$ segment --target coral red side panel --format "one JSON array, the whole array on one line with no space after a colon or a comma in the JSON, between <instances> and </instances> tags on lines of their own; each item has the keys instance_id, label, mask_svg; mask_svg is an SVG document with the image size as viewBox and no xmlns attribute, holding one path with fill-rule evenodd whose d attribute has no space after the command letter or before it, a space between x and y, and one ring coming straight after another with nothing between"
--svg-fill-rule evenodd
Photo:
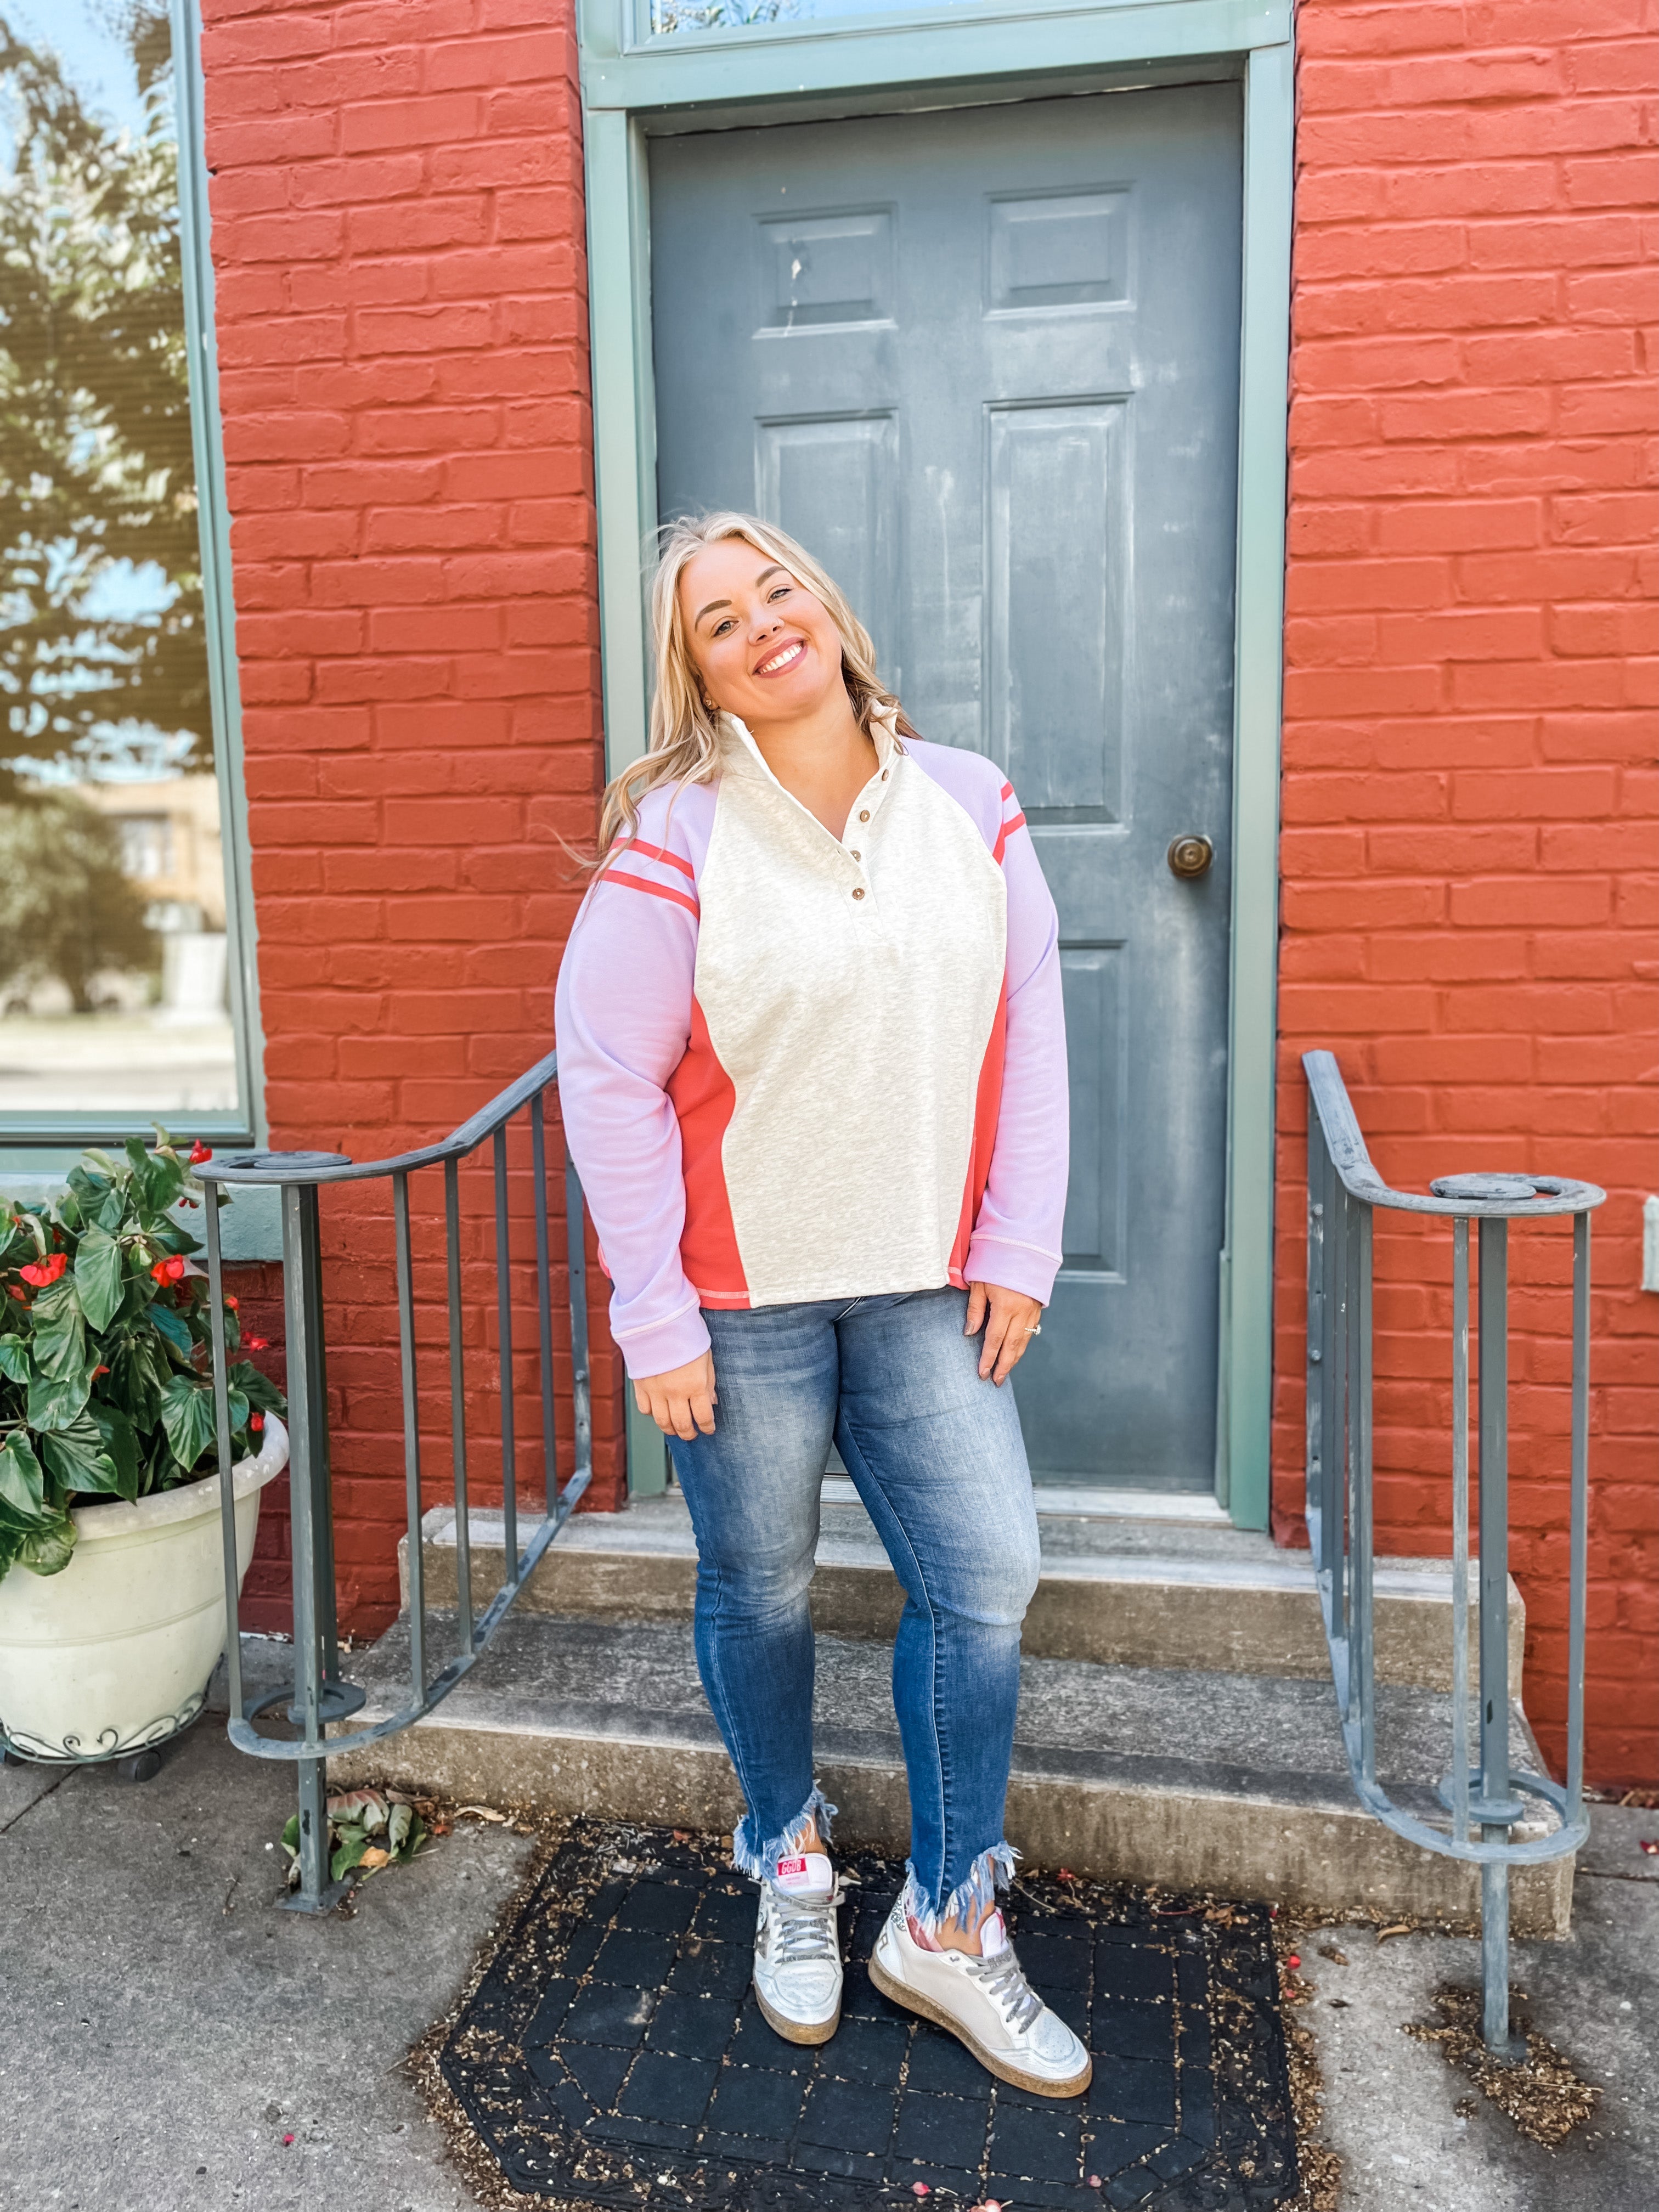
<instances>
[{"instance_id":1,"label":"coral red side panel","mask_svg":"<svg viewBox=\"0 0 1659 2212\"><path fill-rule=\"evenodd\" d=\"M690 1042L666 1087L680 1124L686 1200L686 1218L680 1252L686 1275L706 1306L747 1309L750 1299L733 1224L723 1167L722 1145L735 1105L734 1086L714 1050L702 1009L694 997Z\"/></svg>"},{"instance_id":2,"label":"coral red side panel","mask_svg":"<svg viewBox=\"0 0 1659 2212\"><path fill-rule=\"evenodd\" d=\"M1006 975L982 1062L977 1088L972 1144L959 1223L950 1260L950 1281L957 1287L965 1287L964 1267L975 1223L988 1182L1000 1119L1006 1049L1007 989Z\"/></svg>"}]
</instances>

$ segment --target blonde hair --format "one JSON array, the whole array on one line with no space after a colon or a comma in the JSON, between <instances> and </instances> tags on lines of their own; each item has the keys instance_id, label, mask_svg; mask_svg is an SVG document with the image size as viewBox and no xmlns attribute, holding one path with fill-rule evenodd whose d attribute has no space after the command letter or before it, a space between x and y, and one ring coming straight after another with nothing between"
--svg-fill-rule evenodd
<instances>
[{"instance_id":1,"label":"blonde hair","mask_svg":"<svg viewBox=\"0 0 1659 2212\"><path fill-rule=\"evenodd\" d=\"M878 678L873 642L836 583L805 549L781 530L745 513L722 511L702 516L679 518L662 526L659 556L651 586L650 606L655 680L647 752L622 770L605 788L602 802L598 841L600 866L618 840L636 833L640 800L660 783L708 781L719 766L718 711L707 706L690 647L678 596L679 579L689 562L706 547L729 539L741 539L782 565L825 605L841 636L843 679L856 718L866 734L878 712L896 714L900 734L915 736L895 696Z\"/></svg>"}]
</instances>

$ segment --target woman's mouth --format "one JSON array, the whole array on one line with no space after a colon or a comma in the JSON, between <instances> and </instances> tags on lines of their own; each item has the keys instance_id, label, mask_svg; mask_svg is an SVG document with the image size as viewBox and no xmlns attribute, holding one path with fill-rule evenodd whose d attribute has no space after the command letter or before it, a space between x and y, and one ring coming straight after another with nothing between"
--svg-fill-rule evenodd
<instances>
[{"instance_id":1,"label":"woman's mouth","mask_svg":"<svg viewBox=\"0 0 1659 2212\"><path fill-rule=\"evenodd\" d=\"M806 649L805 641L797 636L774 648L756 665L752 672L757 678L771 678L787 672L794 666L804 655Z\"/></svg>"}]
</instances>

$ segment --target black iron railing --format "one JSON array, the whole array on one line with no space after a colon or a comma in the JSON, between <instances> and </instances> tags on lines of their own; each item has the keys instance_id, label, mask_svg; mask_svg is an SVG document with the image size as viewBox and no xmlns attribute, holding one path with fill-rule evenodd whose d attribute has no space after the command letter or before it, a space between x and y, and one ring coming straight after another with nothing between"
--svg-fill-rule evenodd
<instances>
[{"instance_id":1,"label":"black iron railing","mask_svg":"<svg viewBox=\"0 0 1659 2212\"><path fill-rule=\"evenodd\" d=\"M204 1182L234 1188L274 1185L281 1189L288 1378L295 1671L293 1687L246 1711L240 1668L237 1559L230 1485L222 1486L231 1741L251 1756L297 1763L300 1886L289 1901L299 1911L327 1911L344 1886L329 1881L325 1759L389 1736L429 1713L470 1670L591 1480L591 1428L582 1194L573 1165L563 1165L574 1468L561 1485L557 1473L553 1300L544 1098L556 1075L551 1054L444 1140L392 1158L357 1164L338 1153L258 1152L221 1155L198 1170ZM390 1717L349 1731L338 1727L364 1704L366 1693L341 1674L330 1465L319 1198L323 1185L391 1182L402 1399L411 1675L407 1702ZM422 1543L422 1443L410 1181L423 1170L441 1169L453 1483L458 1542L458 1649L429 1675ZM491 1146L506 1581L475 1619L468 1540L468 1439L460 1165L486 1144ZM542 1470L540 1503L526 1527L520 1522L514 1370L508 1127L521 1115L528 1122L534 1232ZM217 1207L207 1206L206 1226L220 1465L232 1462ZM255 1724L280 1706L299 1737L271 1736Z\"/></svg>"},{"instance_id":2,"label":"black iron railing","mask_svg":"<svg viewBox=\"0 0 1659 2212\"><path fill-rule=\"evenodd\" d=\"M1480 1866L1485 2041L1494 2055L1518 2056L1509 2031L1509 1870L1573 1853L1589 1832L1583 1801L1583 1718L1587 1559L1590 1213L1606 1194L1591 1184L1543 1176L1480 1173L1436 1179L1428 1195L1393 1191L1374 1169L1334 1055L1321 1050L1303 1056L1309 1090L1306 1510L1351 1778L1360 1802L1390 1829L1428 1850ZM1453 1663L1450 1771L1439 1788L1444 1822L1401 1808L1380 1784L1376 1774L1373 1599L1371 1293L1373 1213L1376 1207L1451 1218L1453 1231L1451 1504L1453 1548ZM1512 1771L1510 1737L1507 1282L1509 1223L1567 1215L1573 1217L1572 1335L1567 1777L1564 1786L1536 1772ZM1470 1221L1478 1222L1479 1581L1478 1758L1470 1762L1468 1682ZM1510 1831L1528 1819L1528 1796L1558 1818L1552 1832L1514 1840Z\"/></svg>"}]
</instances>

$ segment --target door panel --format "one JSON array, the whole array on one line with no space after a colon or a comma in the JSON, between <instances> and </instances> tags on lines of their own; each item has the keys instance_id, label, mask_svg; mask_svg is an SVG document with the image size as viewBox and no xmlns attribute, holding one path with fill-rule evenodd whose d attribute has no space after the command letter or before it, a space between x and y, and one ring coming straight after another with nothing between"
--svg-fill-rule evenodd
<instances>
[{"instance_id":1,"label":"door panel","mask_svg":"<svg viewBox=\"0 0 1659 2212\"><path fill-rule=\"evenodd\" d=\"M1214 85L658 139L651 150L653 300L660 512L752 505L802 538L838 577L876 637L883 670L926 737L982 750L1004 765L1019 793L1060 913L1074 1151L1061 1279L1018 1389L1034 1468L1043 1480L1204 1489L1213 1482L1218 1262L1223 1232L1241 147L1237 88ZM1215 864L1197 884L1170 875L1167 846L1188 830L1212 839Z\"/></svg>"}]
</instances>

